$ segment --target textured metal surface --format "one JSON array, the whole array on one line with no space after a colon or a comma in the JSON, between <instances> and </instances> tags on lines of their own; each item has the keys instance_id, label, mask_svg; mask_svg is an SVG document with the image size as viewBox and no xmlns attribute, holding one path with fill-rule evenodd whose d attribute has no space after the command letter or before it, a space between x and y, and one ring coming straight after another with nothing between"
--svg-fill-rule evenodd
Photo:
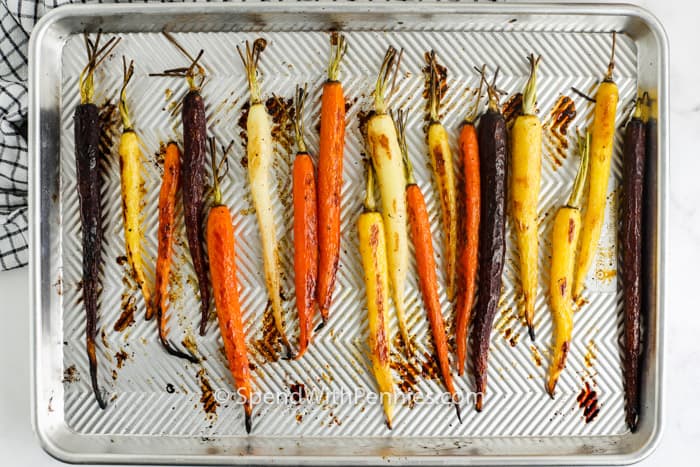
<instances>
[{"instance_id":1,"label":"textured metal surface","mask_svg":"<svg viewBox=\"0 0 700 467\"><path fill-rule=\"evenodd\" d=\"M254 370L254 386L262 393L290 395L291 385L302 383L309 395L323 398L319 403L288 400L256 406L253 436L292 440L304 437L377 438L396 440L418 438L426 445L483 439L537 437L561 444L625 434L619 343L621 332L621 300L616 276L615 227L622 135L618 131L603 234L584 297L588 303L575 316L575 330L566 371L562 375L553 401L543 389L550 351L551 322L547 292L552 216L568 195L578 162L573 129L590 124L592 105L569 89L573 86L592 94L607 64L611 40L605 25L585 26L556 19L548 29L546 17L503 31L503 24L455 23L444 28L415 19L388 25L381 30L350 22L343 27L350 49L340 69L348 105L343 197L342 254L330 324L318 333L302 361L271 360L260 348L267 300L256 220L252 211L243 159L245 148L239 121L248 96L243 69L233 47L261 35L269 41L260 65L263 95L290 98L296 83L310 84L306 140L313 155L317 153L320 91L328 54L328 34L301 20L268 24L262 31L252 23L228 32L191 32L174 34L189 51L203 50L209 78L203 90L210 132L221 146L232 142L229 170L222 184L224 201L232 208L237 238L237 256L242 308ZM501 66L499 86L511 95L523 89L528 69L525 56L532 51L543 55L538 84L538 108L546 129L540 204L540 290L536 313L537 341L532 344L520 319L517 254L510 224L502 303L492 336L485 410L477 415L470 406L471 377L456 378L457 389L465 398L460 425L450 404L420 402L442 393L440 381L419 374L412 390L419 400L398 405L392 432L385 428L380 405L370 400L332 401L333 394L351 395L359 389L374 391L366 343L366 312L355 225L363 196L363 145L358 126L358 113L371 108L370 91L387 44L406 48L391 107L409 109L408 144L417 179L426 196L438 258L441 300L448 325L452 323L453 307L445 297L439 210L424 140L423 53L433 47L448 70L448 87L442 114L456 155L456 131L479 83L473 65ZM84 318L80 288L80 230L73 150L73 110L79 99L77 79L85 60L82 37L69 33L60 52L60 69L51 71L59 83L60 149L56 205L58 232L46 251L51 256L50 293L55 301L59 333L40 343L60 354L61 387L48 405L74 434L113 438L125 436L202 438L213 442L245 436L240 406L224 401L212 415L203 411L202 382L205 378L214 390L234 391L215 324L204 338L195 334L199 318L196 285L181 222L176 237L171 330L174 341L192 338L205 361L196 366L167 355L160 347L154 324L143 321L144 305L120 257L125 256L116 146L120 124L114 125L113 148L104 165L103 208L105 229L103 290L100 304L99 379L111 402L104 412L93 401L84 351ZM115 102L121 80L121 54L136 61L136 72L129 89L132 118L141 140L145 183L145 249L155 258L158 191L162 174L156 157L160 143L183 138L178 103L186 91L184 80L150 77L146 74L184 65L183 56L158 33L123 33L120 46L96 75L97 103ZM275 147L278 233L281 243L288 336L296 340L291 247L290 172L293 153L278 141ZM618 35L615 78L621 92L617 122L624 122L637 86L637 44L632 36ZM424 362L430 334L417 287L412 257L406 294L409 327ZM578 112L563 143L549 128L551 110L561 93L573 98ZM584 421L576 399L586 381L597 391L600 413L590 424ZM135 323L121 333L113 326L132 300L136 304ZM591 454L615 453L614 448L592 443ZM193 449L176 454L203 455L207 450ZM543 455L555 448L546 444L533 454ZM392 335L398 334L396 322L392 320ZM204 20L199 30L209 30Z\"/></svg>"}]
</instances>

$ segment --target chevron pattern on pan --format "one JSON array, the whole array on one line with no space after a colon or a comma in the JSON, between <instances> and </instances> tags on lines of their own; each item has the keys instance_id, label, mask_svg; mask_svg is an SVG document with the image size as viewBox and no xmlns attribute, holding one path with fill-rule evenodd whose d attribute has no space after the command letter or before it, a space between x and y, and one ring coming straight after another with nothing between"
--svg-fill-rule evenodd
<instances>
[{"instance_id":1,"label":"chevron pattern on pan","mask_svg":"<svg viewBox=\"0 0 700 467\"><path fill-rule=\"evenodd\" d=\"M304 360L270 362L251 350L254 384L262 392L290 394L290 385L302 383L311 398L326 393L317 403L288 401L255 408L255 435L286 436L544 436L611 435L625 432L619 348L621 299L616 280L617 257L614 246L617 190L620 174L621 133L617 134L608 208L601 245L585 294L587 305L575 314L575 331L567 368L560 378L557 397L552 401L542 389L550 352L551 321L547 297L552 216L568 195L578 162L572 129L590 124L592 105L569 90L573 86L592 94L608 61L609 35L592 32L532 32L519 30L517 23L489 32L478 18L466 24L451 23L443 30L375 32L369 27L348 31L349 52L340 69L348 104L343 196L341 257L330 324L316 334ZM566 157L557 156L551 143L545 145L540 203L540 292L535 319L539 339L532 344L518 316L520 304L517 255L510 226L502 305L493 330L485 410L479 415L470 408L471 374L454 382L462 395L463 425L458 423L451 404L398 402L393 433L386 430L380 405L366 401L338 403L328 399L328 391L375 390L368 357L365 296L357 245L356 222L364 189L363 144L358 126L358 113L370 109L372 84L384 52L389 43L406 50L392 105L410 110L408 142L417 177L428 205L439 272L441 301L448 326L453 319L453 307L445 297L440 214L423 131L423 53L433 47L449 70L447 91L441 113L456 158L457 129L472 102L478 81L473 65L501 66L499 86L511 95L522 90L528 70L525 56L532 51L544 54L540 71L538 108L546 127L551 109L561 93L574 99L577 115L569 130ZM84 348L84 318L80 288L80 230L73 150L73 110L78 101L77 77L85 59L80 38L71 37L63 50L61 126L61 210L62 228L60 268L63 275L62 351L65 368L75 365L80 381L65 384L65 420L74 431L87 434L128 434L188 436L234 436L243 435L242 410L232 401L222 402L214 417L202 411L199 371L204 371L213 389L234 390L222 352L218 327L212 324L206 337L195 336L199 319L198 294L182 220L177 222L170 304L172 339L193 338L204 361L196 366L168 356L157 342L155 324L143 321L144 304L125 267L115 260L125 254L116 143L104 167L104 289L100 299L99 379L112 401L104 413L97 408L90 392ZM210 133L221 147L232 143L228 172L222 183L223 197L233 211L241 302L250 350L260 337L267 301L256 216L252 213L246 170L241 161L246 149L238 122L248 95L242 67L233 47L256 37L252 32L178 34L178 38L189 51L206 50L202 62L210 75L203 89ZM159 34L125 34L117 52L136 60L136 73L129 91L131 110L142 145L146 203L144 211L145 257L156 257L157 202L162 170L157 161L158 146L170 140L182 141L179 101L187 90L184 80L146 76L150 73L184 65L185 59ZM317 31L299 32L310 27L302 24L265 34L269 45L260 62L263 95L292 96L295 84L308 82L310 92L306 116L307 144L316 161L319 141L316 129L328 50L327 33ZM275 203L283 267L288 338L295 340L297 323L293 290L290 204ZM636 48L626 36L619 36L615 77L620 89L619 123L625 118L636 87ZM410 328L421 354L433 348L415 276L413 247L406 293ZM121 59L115 54L96 75L99 105L116 97L121 81ZM593 423L584 424L575 400L585 380L595 386L602 411ZM278 143L274 197L289 198L292 155ZM122 334L112 328L122 312L124 297L136 300L135 322ZM426 401L442 393L441 382L419 377L412 397ZM390 330L395 337L399 329L393 312ZM503 337L506 329L519 337L513 343ZM119 367L120 351L128 356Z\"/></svg>"}]
</instances>

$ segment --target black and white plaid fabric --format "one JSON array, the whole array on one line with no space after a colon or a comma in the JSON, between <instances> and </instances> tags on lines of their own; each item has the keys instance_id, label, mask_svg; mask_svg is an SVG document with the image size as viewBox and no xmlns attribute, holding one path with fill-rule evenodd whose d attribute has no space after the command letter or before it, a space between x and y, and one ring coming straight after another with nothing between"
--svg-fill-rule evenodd
<instances>
[{"instance_id":1,"label":"black and white plaid fabric","mask_svg":"<svg viewBox=\"0 0 700 467\"><path fill-rule=\"evenodd\" d=\"M27 185L28 181L27 152L27 70L28 64L27 51L30 33L38 19L50 9L69 3L86 3L80 0L0 0L0 271L27 265L28 255L27 230L28 225L27 210ZM108 0L103 3L117 2L120 0Z\"/></svg>"}]
</instances>

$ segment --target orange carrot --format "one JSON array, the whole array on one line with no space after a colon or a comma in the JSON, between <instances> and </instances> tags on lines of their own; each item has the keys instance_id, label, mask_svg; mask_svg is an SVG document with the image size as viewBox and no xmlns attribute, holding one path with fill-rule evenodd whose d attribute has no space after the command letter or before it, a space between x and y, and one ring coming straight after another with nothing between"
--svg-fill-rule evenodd
<instances>
[{"instance_id":1,"label":"orange carrot","mask_svg":"<svg viewBox=\"0 0 700 467\"><path fill-rule=\"evenodd\" d=\"M339 64L346 50L346 44L343 36L336 33L331 35L331 55L328 71L328 80L324 83L322 96L318 176L318 226L319 255L317 296L322 318L325 324L328 318L339 261L340 243L340 223L343 158L345 134L345 102L342 84L338 79L338 70Z\"/></svg>"},{"instance_id":2,"label":"orange carrot","mask_svg":"<svg viewBox=\"0 0 700 467\"><path fill-rule=\"evenodd\" d=\"M466 117L460 131L459 144L463 168L463 208L464 206L462 240L459 256L461 284L458 297L456 311L456 349L458 373L461 377L464 372L467 344L467 332L471 318L471 313L474 300L478 261L479 226L480 220L480 171L478 141L476 129L474 123L477 114L479 101L481 96L481 84L479 94L475 103L473 112Z\"/></svg>"},{"instance_id":3,"label":"orange carrot","mask_svg":"<svg viewBox=\"0 0 700 467\"><path fill-rule=\"evenodd\" d=\"M304 131L302 116L306 92L305 88L298 87L296 96L295 109L295 136L298 150L293 167L294 244L294 257L296 304L299 316L299 348L296 358L300 359L308 347L311 331L313 307L315 300L318 260L316 185L314 173L314 166L305 144L303 135Z\"/></svg>"},{"instance_id":4,"label":"orange carrot","mask_svg":"<svg viewBox=\"0 0 700 467\"><path fill-rule=\"evenodd\" d=\"M168 322L167 311L169 276L170 272L173 248L173 234L175 227L176 196L178 189L180 173L180 152L176 142L168 142L165 152L163 177L159 199L158 253L156 265L155 293L153 300L153 307L157 314L159 339L167 352L175 356L186 359L194 363L198 361L196 357L177 348L175 344L168 340Z\"/></svg>"},{"instance_id":5,"label":"orange carrot","mask_svg":"<svg viewBox=\"0 0 700 467\"><path fill-rule=\"evenodd\" d=\"M406 147L405 134L405 114L399 110L396 125L406 173L406 199L410 230L414 245L418 279L433 337L435 351L444 383L454 402L458 417L461 423L460 410L456 393L452 380L448 354L447 339L441 307L438 295L438 284L429 217L424 197L414 178L412 168Z\"/></svg>"},{"instance_id":6,"label":"orange carrot","mask_svg":"<svg viewBox=\"0 0 700 467\"><path fill-rule=\"evenodd\" d=\"M222 204L218 180L218 172L215 160L215 144L213 138L210 140L214 181L214 204L209 214L207 224L207 245L211 280L219 326L229 367L239 395L243 398L244 403L246 432L250 433L252 421L252 408L251 399L252 393L251 376L239 301L238 284L236 273L236 263L234 233L232 218L229 208Z\"/></svg>"}]
</instances>

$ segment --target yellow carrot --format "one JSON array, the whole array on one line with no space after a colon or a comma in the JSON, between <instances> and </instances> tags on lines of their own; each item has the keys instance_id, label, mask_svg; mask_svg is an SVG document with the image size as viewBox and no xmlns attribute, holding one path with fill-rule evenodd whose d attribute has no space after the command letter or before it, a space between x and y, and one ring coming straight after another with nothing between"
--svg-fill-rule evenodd
<instances>
[{"instance_id":1,"label":"yellow carrot","mask_svg":"<svg viewBox=\"0 0 700 467\"><path fill-rule=\"evenodd\" d=\"M139 145L139 139L130 120L126 99L126 87L134 73L133 60L128 66L123 58L124 78L119 101L119 109L123 125L123 132L120 139L118 151L120 157L121 187L125 236L126 254L128 262L132 270L133 277L142 293L146 306L145 319L150 320L154 315L154 309L151 302L151 291L145 275L142 245L143 237L142 225L143 187L141 152Z\"/></svg>"},{"instance_id":2,"label":"yellow carrot","mask_svg":"<svg viewBox=\"0 0 700 467\"><path fill-rule=\"evenodd\" d=\"M429 72L429 103L430 119L427 138L433 173L437 186L441 205L444 239L446 274L446 289L449 300L453 299L455 290L457 253L457 209L456 186L453 159L446 130L439 118L439 109L442 90L439 81L439 72L435 51L427 53Z\"/></svg>"},{"instance_id":3,"label":"yellow carrot","mask_svg":"<svg viewBox=\"0 0 700 467\"><path fill-rule=\"evenodd\" d=\"M577 243L580 231L581 221L580 209L584 186L588 171L590 134L579 138L579 151L581 156L580 167L575 179L571 195L566 205L559 209L554 217L552 236L552 249L549 294L553 320L553 351L548 374L547 391L554 398L555 387L560 374L565 367L573 330L573 308L572 285Z\"/></svg>"},{"instance_id":4,"label":"yellow carrot","mask_svg":"<svg viewBox=\"0 0 700 467\"><path fill-rule=\"evenodd\" d=\"M383 217L375 210L373 168L369 163L367 177L367 187L363 213L359 216L358 223L359 246L364 270L364 280L366 289L369 331L369 344L371 355L372 368L380 394L388 427L392 428L394 389L389 357L390 353L389 324L388 310L389 306L389 287L387 257Z\"/></svg>"},{"instance_id":5,"label":"yellow carrot","mask_svg":"<svg viewBox=\"0 0 700 467\"><path fill-rule=\"evenodd\" d=\"M581 235L580 249L576 266L574 293L574 298L579 297L584 287L589 270L596 253L604 219L606 200L614 142L616 111L619 97L617 85L613 82L612 75L614 67L615 33L613 39L611 58L605 78L598 88L591 131L590 164L588 200L583 220Z\"/></svg>"},{"instance_id":6,"label":"yellow carrot","mask_svg":"<svg viewBox=\"0 0 700 467\"><path fill-rule=\"evenodd\" d=\"M408 265L408 249L407 216L405 190L406 185L401 152L394 122L388 113L384 95L387 90L389 79L394 63L398 64L400 57L395 48L389 47L378 76L374 95L375 113L367 123L367 146L376 170L381 193L382 207L388 254L389 271L398 321L407 355L411 356L413 352L405 316L404 291Z\"/></svg>"},{"instance_id":7,"label":"yellow carrot","mask_svg":"<svg viewBox=\"0 0 700 467\"><path fill-rule=\"evenodd\" d=\"M535 112L536 100L536 75L540 58L530 54L528 58L530 65L530 76L523 94L523 113L515 119L512 130L512 157L511 162L512 178L512 210L520 261L520 275L525 304L525 315L531 340L535 339L534 327L533 323L537 290L538 264L538 232L537 209L540 187L542 148L542 124Z\"/></svg>"}]
</instances>

